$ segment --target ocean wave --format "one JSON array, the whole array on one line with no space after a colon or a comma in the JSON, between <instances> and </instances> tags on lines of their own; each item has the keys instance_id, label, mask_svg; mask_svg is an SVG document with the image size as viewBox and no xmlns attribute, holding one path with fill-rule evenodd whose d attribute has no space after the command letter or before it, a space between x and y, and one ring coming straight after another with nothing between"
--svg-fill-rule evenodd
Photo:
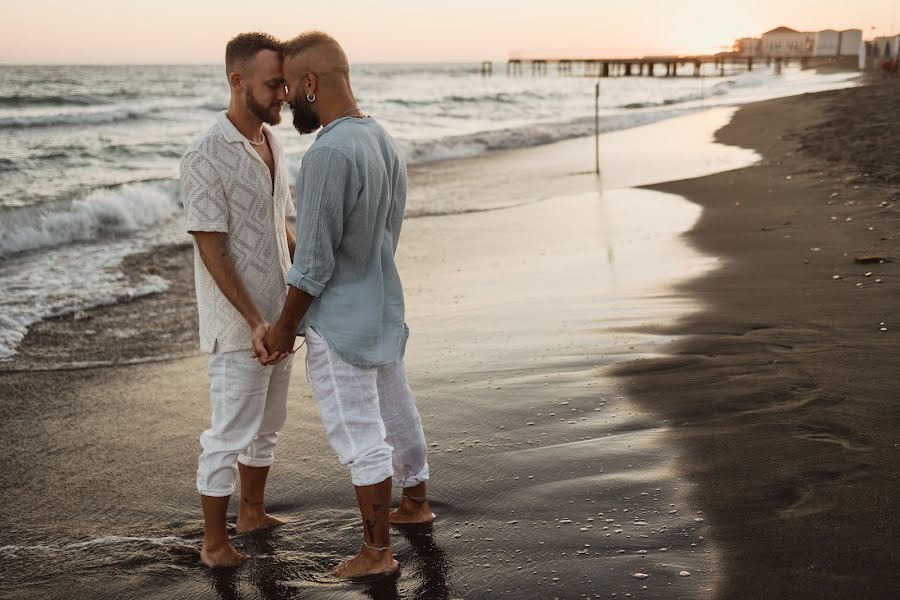
<instances>
[{"instance_id":1,"label":"ocean wave","mask_svg":"<svg viewBox=\"0 0 900 600\"><path fill-rule=\"evenodd\" d=\"M221 100L208 100L203 102L199 104L199 108L219 112L228 109L229 103L227 99L223 99Z\"/></svg>"},{"instance_id":2,"label":"ocean wave","mask_svg":"<svg viewBox=\"0 0 900 600\"><path fill-rule=\"evenodd\" d=\"M23 553L49 553L69 551L78 551L100 547L127 545L172 546L186 546L195 544L197 540L191 540L175 536L153 537L123 536L108 536L80 542L64 544L10 545L0 546L0 556L14 558Z\"/></svg>"},{"instance_id":3,"label":"ocean wave","mask_svg":"<svg viewBox=\"0 0 900 600\"><path fill-rule=\"evenodd\" d=\"M65 112L48 114L13 116L6 116L0 117L0 128L14 129L36 127L44 127L78 125L95 125L139 119L146 116L151 110L119 107L108 110L73 112Z\"/></svg>"},{"instance_id":4,"label":"ocean wave","mask_svg":"<svg viewBox=\"0 0 900 600\"><path fill-rule=\"evenodd\" d=\"M590 135L595 132L595 121L593 116L558 122L539 123L521 127L484 131L471 134L444 137L439 139L410 141L397 140L407 161L411 164L476 156L486 151L509 149L547 144L568 139ZM600 133L640 126L676 116L694 109L680 108L673 109L621 114L603 117L600 121Z\"/></svg>"},{"instance_id":5,"label":"ocean wave","mask_svg":"<svg viewBox=\"0 0 900 600\"><path fill-rule=\"evenodd\" d=\"M24 108L38 106L87 106L113 104L113 99L99 95L87 94L55 95L39 95L12 94L8 95L0 95L0 107L5 108Z\"/></svg>"},{"instance_id":6,"label":"ocean wave","mask_svg":"<svg viewBox=\"0 0 900 600\"><path fill-rule=\"evenodd\" d=\"M180 208L176 195L176 185L173 181L127 184L116 188L95 190L83 198L55 210L38 207L30 207L4 211L0 223L0 259L25 252L125 233L149 227L172 217Z\"/></svg>"},{"instance_id":7,"label":"ocean wave","mask_svg":"<svg viewBox=\"0 0 900 600\"><path fill-rule=\"evenodd\" d=\"M113 293L107 290L89 298L70 297L64 296L45 305L36 304L25 309L6 314L0 313L0 361L6 361L16 356L16 349L28 333L29 328L36 323L48 319L65 316L90 309L116 304L152 294L166 291L170 285L168 281L156 275L146 277L139 283Z\"/></svg>"},{"instance_id":8,"label":"ocean wave","mask_svg":"<svg viewBox=\"0 0 900 600\"><path fill-rule=\"evenodd\" d=\"M404 98L386 98L382 102L406 107L425 106L442 106L450 104L520 104L524 99L531 98L543 99L543 96L529 92L524 92L515 94L507 92L498 92L471 96L456 94L447 95L439 98L420 99L420 100Z\"/></svg>"}]
</instances>

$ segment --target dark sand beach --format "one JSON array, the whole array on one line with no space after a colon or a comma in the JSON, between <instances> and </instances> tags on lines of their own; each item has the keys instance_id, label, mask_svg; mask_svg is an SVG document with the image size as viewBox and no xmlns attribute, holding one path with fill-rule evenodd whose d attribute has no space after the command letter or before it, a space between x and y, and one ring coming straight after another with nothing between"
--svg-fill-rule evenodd
<instances>
[{"instance_id":1,"label":"dark sand beach","mask_svg":"<svg viewBox=\"0 0 900 600\"><path fill-rule=\"evenodd\" d=\"M298 355L286 426L270 481L269 508L289 521L280 529L235 539L255 560L235 572L209 573L197 564L201 526L193 480L199 436L208 415L206 359L197 352L190 248L170 248L130 258L134 270L159 274L172 282L168 292L42 324L28 333L17 359L0 370L0 433L13 450L0 477L0 543L3 598L585 598L891 598L896 587L897 408L896 263L855 264L856 255L896 257L896 182L883 172L826 153L848 132L827 122L864 103L852 125L860 131L871 122L862 117L897 89L874 87L770 101L742 108L717 137L725 144L755 149L764 157L759 165L642 189L628 186L670 179L657 164L667 152L691 174L690 151L672 129L635 130L618 152L638 170L603 187L591 173L593 140L583 139L411 170L411 182L433 194L483 194L486 205L512 208L407 220L399 253L413 332L406 360L430 445L433 505L440 518L432 531L395 532L400 579L366 586L337 583L327 575L328 566L356 548L359 526L348 477L327 447ZM696 150L714 169L747 159L718 148Z\"/></svg>"},{"instance_id":2,"label":"dark sand beach","mask_svg":"<svg viewBox=\"0 0 900 600\"><path fill-rule=\"evenodd\" d=\"M898 540L898 498L900 494L900 448L897 425L900 414L900 324L898 320L900 211L895 204L900 197L900 127L896 119L900 105L900 86L890 83L848 90L787 98L743 107L730 125L716 133L720 142L757 149L765 159L757 166L656 188L684 195L704 206L703 217L687 237L700 250L726 259L721 268L678 289L703 301L706 308L664 331L682 337L661 359L639 361L619 369L635 402L671 420L677 443L687 449L680 471L704 490L697 500L707 514L722 552L723 598L896 598L900 592L900 544Z\"/></svg>"}]
</instances>

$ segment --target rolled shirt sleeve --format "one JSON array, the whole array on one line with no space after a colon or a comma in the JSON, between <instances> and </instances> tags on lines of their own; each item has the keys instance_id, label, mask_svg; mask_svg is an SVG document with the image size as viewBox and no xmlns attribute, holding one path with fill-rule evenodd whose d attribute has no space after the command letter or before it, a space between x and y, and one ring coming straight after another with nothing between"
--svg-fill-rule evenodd
<instances>
[{"instance_id":1,"label":"rolled shirt sleeve","mask_svg":"<svg viewBox=\"0 0 900 600\"><path fill-rule=\"evenodd\" d=\"M336 253L342 240L344 216L354 204L358 193L358 180L353 162L338 150L325 146L310 151L304 156L297 182L297 243L292 266L286 277L286 283L315 297L320 296L334 271Z\"/></svg>"},{"instance_id":2,"label":"rolled shirt sleeve","mask_svg":"<svg viewBox=\"0 0 900 600\"><path fill-rule=\"evenodd\" d=\"M220 177L212 162L200 151L194 151L189 153L182 159L180 172L181 196L185 212L187 231L217 232L228 233L229 210L223 185Z\"/></svg>"}]
</instances>

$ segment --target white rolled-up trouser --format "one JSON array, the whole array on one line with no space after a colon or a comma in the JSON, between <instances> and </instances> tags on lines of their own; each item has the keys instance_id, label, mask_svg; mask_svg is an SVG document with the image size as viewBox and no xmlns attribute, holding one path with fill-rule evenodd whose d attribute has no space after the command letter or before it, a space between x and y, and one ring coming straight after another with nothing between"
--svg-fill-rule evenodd
<instances>
[{"instance_id":1,"label":"white rolled-up trouser","mask_svg":"<svg viewBox=\"0 0 900 600\"><path fill-rule=\"evenodd\" d=\"M251 467L266 467L273 463L278 434L286 421L286 408L293 356L273 366L261 366L248 349L232 352L217 352L210 354L208 369L210 381L211 427L202 433L200 440L202 451L198 461L197 488L202 495L219 497L231 495L235 488L238 462Z\"/></svg>"},{"instance_id":2,"label":"white rolled-up trouser","mask_svg":"<svg viewBox=\"0 0 900 600\"><path fill-rule=\"evenodd\" d=\"M307 343L307 372L316 399L327 438L342 464L348 465L354 486L364 486L379 483L391 477L398 486L408 488L427 480L429 475L425 439L414 397L408 383L403 363L377 368L360 368L345 362L314 329L307 327L305 332Z\"/></svg>"}]
</instances>

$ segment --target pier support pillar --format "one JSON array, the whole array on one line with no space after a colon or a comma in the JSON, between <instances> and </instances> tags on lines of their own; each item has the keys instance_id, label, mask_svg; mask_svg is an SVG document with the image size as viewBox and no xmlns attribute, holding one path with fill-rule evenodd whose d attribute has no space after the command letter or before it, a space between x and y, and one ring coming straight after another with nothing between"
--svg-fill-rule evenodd
<instances>
[{"instance_id":1,"label":"pier support pillar","mask_svg":"<svg viewBox=\"0 0 900 600\"><path fill-rule=\"evenodd\" d=\"M632 74L632 64L630 63L625 63L625 76L630 77Z\"/></svg>"}]
</instances>

